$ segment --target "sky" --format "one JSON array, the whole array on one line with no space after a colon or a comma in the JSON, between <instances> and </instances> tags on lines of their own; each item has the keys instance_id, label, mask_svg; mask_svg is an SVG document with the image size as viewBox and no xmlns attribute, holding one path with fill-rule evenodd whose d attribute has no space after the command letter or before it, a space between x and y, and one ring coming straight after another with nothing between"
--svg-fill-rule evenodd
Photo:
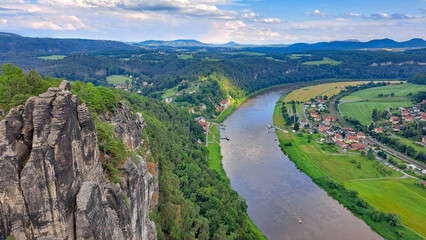
<instances>
[{"instance_id":1,"label":"sky","mask_svg":"<svg viewBox=\"0 0 426 240\"><path fill-rule=\"evenodd\" d=\"M135 42L147 40L160 40L193 39L208 43L225 43L231 41L247 44L287 44L299 42L316 42L355 39L362 41L389 38L399 41L405 41L414 38L426 38L426 0L256 0L89 0L0 0L0 32L9 32L32 37L76 38L102 39Z\"/></svg>"}]
</instances>

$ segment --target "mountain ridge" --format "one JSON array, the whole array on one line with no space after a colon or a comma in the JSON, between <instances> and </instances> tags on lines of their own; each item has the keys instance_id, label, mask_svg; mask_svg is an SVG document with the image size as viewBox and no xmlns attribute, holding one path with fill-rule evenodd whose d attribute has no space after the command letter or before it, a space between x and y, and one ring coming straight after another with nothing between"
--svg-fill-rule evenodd
<instances>
[{"instance_id":1,"label":"mountain ridge","mask_svg":"<svg viewBox=\"0 0 426 240\"><path fill-rule=\"evenodd\" d=\"M414 38L407 41L399 42L388 38L380 39L374 39L366 42L362 42L353 39L340 41L336 41L312 43L276 44L259 45L249 44L241 44L231 41L227 43L221 44L204 43L197 40L189 39L180 39L167 41L163 40L148 40L140 42L127 43L118 41L107 40L103 40L60 38L48 38L26 37L11 33L0 32L0 53L14 53L31 52L63 54L78 52L92 52L110 50L121 50L136 51L145 48L221 48L232 49L236 48L248 51L281 52L292 52L316 50L352 50L375 49L412 48L426 48L426 41L420 38Z\"/></svg>"}]
</instances>

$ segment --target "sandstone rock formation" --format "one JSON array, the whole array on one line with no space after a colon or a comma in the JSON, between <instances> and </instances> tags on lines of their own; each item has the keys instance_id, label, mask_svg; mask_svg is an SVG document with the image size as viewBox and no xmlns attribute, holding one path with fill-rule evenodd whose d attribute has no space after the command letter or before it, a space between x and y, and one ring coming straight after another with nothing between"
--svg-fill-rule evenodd
<instances>
[{"instance_id":1,"label":"sandstone rock formation","mask_svg":"<svg viewBox=\"0 0 426 240\"><path fill-rule=\"evenodd\" d=\"M128 159L121 169L122 181L121 185L109 183L104 177L101 163L96 130L88 109L85 104L80 104L80 99L71 93L69 83L65 81L57 88L51 88L45 93L27 100L25 106L14 107L0 125L0 240L12 235L17 239L156 239L155 226L148 218L152 194L155 187L152 182L152 177L147 170L145 160L138 156L137 162ZM140 134L145 127L144 118L140 114L134 115L123 101L111 117L103 116L103 120L115 125L116 133L131 150L137 149L142 141Z\"/></svg>"}]
</instances>

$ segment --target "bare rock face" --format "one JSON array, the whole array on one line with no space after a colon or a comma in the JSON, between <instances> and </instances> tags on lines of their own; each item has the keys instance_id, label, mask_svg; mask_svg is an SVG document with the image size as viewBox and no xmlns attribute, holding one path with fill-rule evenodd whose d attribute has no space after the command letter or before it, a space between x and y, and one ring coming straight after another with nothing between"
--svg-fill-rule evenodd
<instances>
[{"instance_id":1,"label":"bare rock face","mask_svg":"<svg viewBox=\"0 0 426 240\"><path fill-rule=\"evenodd\" d=\"M129 158L123 168L123 187L108 184L103 174L95 126L87 108L84 104L80 105L80 99L71 93L69 83L65 81L57 88L52 88L37 97L31 97L25 105L13 108L0 124L0 198L0 240L12 235L17 239L156 239L155 228L148 216L153 187L151 175L146 171L146 162L140 157L138 167ZM116 134L121 137L131 150L137 149L142 141L140 135L145 126L142 116L134 116L126 104L122 102L112 120L115 124Z\"/></svg>"}]
</instances>

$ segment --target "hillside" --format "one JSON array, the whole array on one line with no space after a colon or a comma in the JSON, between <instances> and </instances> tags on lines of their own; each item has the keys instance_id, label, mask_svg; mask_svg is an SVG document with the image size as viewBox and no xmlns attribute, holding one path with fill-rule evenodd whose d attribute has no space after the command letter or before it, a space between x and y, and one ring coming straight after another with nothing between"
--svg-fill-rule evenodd
<instances>
[{"instance_id":1,"label":"hillside","mask_svg":"<svg viewBox=\"0 0 426 240\"><path fill-rule=\"evenodd\" d=\"M0 178L0 239L10 236L20 239L35 237L49 239L71 237L110 239L157 239L206 239L219 238L259 239L254 224L250 225L245 202L216 171L210 170L205 160L208 154L208 148L198 145L197 140L204 141L205 136L201 127L186 110L118 89L111 89L78 82L71 85L64 80L58 88L53 86L57 83L56 79L47 78L43 79L35 72L25 74L16 67L4 66L0 78L0 95L19 92L23 97L19 99L7 99L1 104L12 108L0 125L0 168L7 174ZM38 79L41 85L31 91L31 95L39 96L22 99L29 95L24 87L30 85L33 79Z\"/></svg>"},{"instance_id":2,"label":"hillside","mask_svg":"<svg viewBox=\"0 0 426 240\"><path fill-rule=\"evenodd\" d=\"M73 39L45 38L40 38L24 37L19 35L8 33L0 33L0 53L23 53L27 52L46 53L56 53L89 52L108 50L138 50L138 47L129 45L121 42L104 40Z\"/></svg>"}]
</instances>

